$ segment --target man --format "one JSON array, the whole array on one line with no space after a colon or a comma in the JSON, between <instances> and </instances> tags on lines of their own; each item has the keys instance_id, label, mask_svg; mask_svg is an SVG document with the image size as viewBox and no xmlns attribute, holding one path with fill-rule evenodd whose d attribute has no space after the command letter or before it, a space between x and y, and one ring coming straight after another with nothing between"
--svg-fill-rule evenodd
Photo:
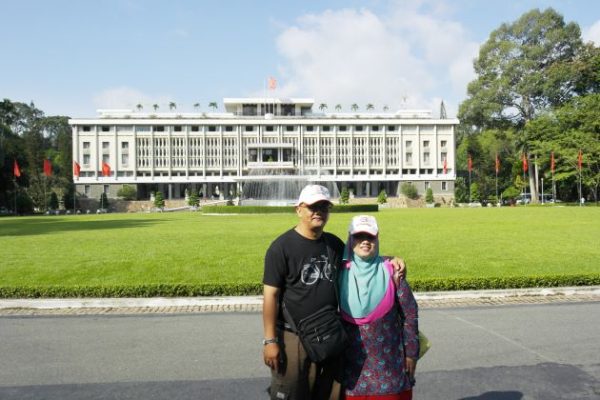
<instances>
[{"instance_id":1,"label":"man","mask_svg":"<svg viewBox=\"0 0 600 400\"><path fill-rule=\"evenodd\" d=\"M264 286L263 319L264 328L263 353L265 364L271 369L272 377L270 391L271 399L291 400L326 399L338 399L340 392L342 354L318 363L311 362L298 337L285 321L280 308L282 302L296 322L329 304L337 307L338 303L335 288L337 272L343 255L344 243L334 235L323 231L329 217L329 213L332 206L328 189L319 185L308 185L302 191L296 204L296 212L299 220L297 225L277 238L270 246L266 253L263 282ZM394 259L393 262L400 273L404 273L404 266L401 260Z\"/></svg>"}]
</instances>

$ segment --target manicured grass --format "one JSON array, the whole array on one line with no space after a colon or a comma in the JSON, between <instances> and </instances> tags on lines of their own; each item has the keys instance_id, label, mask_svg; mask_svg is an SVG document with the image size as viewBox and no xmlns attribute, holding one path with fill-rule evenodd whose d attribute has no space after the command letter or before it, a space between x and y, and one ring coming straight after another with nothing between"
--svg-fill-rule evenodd
<instances>
[{"instance_id":1,"label":"manicured grass","mask_svg":"<svg viewBox=\"0 0 600 400\"><path fill-rule=\"evenodd\" d=\"M296 215L226 215L216 216L188 212L155 214L112 214L93 216L0 218L0 248L3 252L0 267L0 287L73 287L158 285L239 284L260 285L264 252L274 237L296 224ZM531 276L600 274L600 208L520 207L484 209L411 209L385 210L376 214L381 230L381 250L383 254L404 256L409 267L409 280L492 278ZM327 229L346 240L345 232L352 214L332 214Z\"/></svg>"}]
</instances>

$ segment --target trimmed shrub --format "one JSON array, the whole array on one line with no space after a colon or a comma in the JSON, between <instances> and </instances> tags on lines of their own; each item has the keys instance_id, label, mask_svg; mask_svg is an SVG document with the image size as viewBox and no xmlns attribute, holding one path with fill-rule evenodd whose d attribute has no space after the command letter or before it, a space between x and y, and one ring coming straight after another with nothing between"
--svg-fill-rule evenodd
<instances>
[{"instance_id":1,"label":"trimmed shrub","mask_svg":"<svg viewBox=\"0 0 600 400\"><path fill-rule=\"evenodd\" d=\"M162 192L158 191L156 191L155 194L154 205L155 207L160 209L164 208L165 204L165 203Z\"/></svg>"},{"instance_id":2,"label":"trimmed shrub","mask_svg":"<svg viewBox=\"0 0 600 400\"><path fill-rule=\"evenodd\" d=\"M340 194L340 204L344 205L349 203L349 199L350 195L349 191L347 187L343 187L343 188Z\"/></svg>"},{"instance_id":3,"label":"trimmed shrub","mask_svg":"<svg viewBox=\"0 0 600 400\"><path fill-rule=\"evenodd\" d=\"M293 206L224 206L209 205L201 207L203 213L220 214L262 214L285 213L293 213L295 209ZM331 210L332 213L361 212L374 212L378 211L378 205L374 204L364 204L362 205L335 205Z\"/></svg>"},{"instance_id":4,"label":"trimmed shrub","mask_svg":"<svg viewBox=\"0 0 600 400\"><path fill-rule=\"evenodd\" d=\"M382 204L387 203L387 195L385 191L386 190L381 190L381 191L378 196L377 201L378 204Z\"/></svg>"},{"instance_id":5,"label":"trimmed shrub","mask_svg":"<svg viewBox=\"0 0 600 400\"><path fill-rule=\"evenodd\" d=\"M102 209L108 209L109 205L108 197L107 197L106 193L102 192L100 196L99 203L99 207Z\"/></svg>"},{"instance_id":6,"label":"trimmed shrub","mask_svg":"<svg viewBox=\"0 0 600 400\"><path fill-rule=\"evenodd\" d=\"M413 183L406 182L401 185L401 193L407 197L414 200L418 199L419 195L416 187Z\"/></svg>"},{"instance_id":7,"label":"trimmed shrub","mask_svg":"<svg viewBox=\"0 0 600 400\"><path fill-rule=\"evenodd\" d=\"M260 282L215 282L210 283L184 284L155 284L112 286L42 286L0 287L0 298L59 298L88 297L169 297L202 296L227 296L258 295L262 294L263 286ZM546 287L577 286L592 286L600 284L600 274L583 274L579 275L560 275L517 277L465 278L408 279L414 291L438 291L500 289Z\"/></svg>"},{"instance_id":8,"label":"trimmed shrub","mask_svg":"<svg viewBox=\"0 0 600 400\"><path fill-rule=\"evenodd\" d=\"M117 196L120 197L124 200L131 201L131 200L135 200L137 196L137 193L136 188L130 185L124 185L117 191Z\"/></svg>"},{"instance_id":9,"label":"trimmed shrub","mask_svg":"<svg viewBox=\"0 0 600 400\"><path fill-rule=\"evenodd\" d=\"M474 183L471 184L470 188L470 192L471 202L480 202L481 198L478 184L474 182Z\"/></svg>"},{"instance_id":10,"label":"trimmed shrub","mask_svg":"<svg viewBox=\"0 0 600 400\"><path fill-rule=\"evenodd\" d=\"M433 193L432 188L427 188L426 193L425 199L426 203L433 203L434 201Z\"/></svg>"}]
</instances>

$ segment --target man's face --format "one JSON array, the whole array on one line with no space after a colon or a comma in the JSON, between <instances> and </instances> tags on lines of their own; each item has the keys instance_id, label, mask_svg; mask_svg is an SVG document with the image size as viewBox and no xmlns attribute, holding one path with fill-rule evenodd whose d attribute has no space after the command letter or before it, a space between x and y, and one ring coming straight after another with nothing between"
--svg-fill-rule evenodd
<instances>
[{"instance_id":1,"label":"man's face","mask_svg":"<svg viewBox=\"0 0 600 400\"><path fill-rule=\"evenodd\" d=\"M327 222L329 217L329 214L332 204L326 201L322 201L309 205L303 203L296 207L296 211L302 225L311 230L322 230Z\"/></svg>"}]
</instances>

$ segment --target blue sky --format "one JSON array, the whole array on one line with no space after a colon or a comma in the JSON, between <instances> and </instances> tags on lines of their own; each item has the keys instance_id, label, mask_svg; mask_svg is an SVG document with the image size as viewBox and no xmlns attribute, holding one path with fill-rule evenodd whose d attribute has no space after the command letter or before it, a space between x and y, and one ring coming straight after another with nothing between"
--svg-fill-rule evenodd
<instances>
[{"instance_id":1,"label":"blue sky","mask_svg":"<svg viewBox=\"0 0 600 400\"><path fill-rule=\"evenodd\" d=\"M157 102L164 111L172 100L181 112L193 111L193 103L200 103L202 110L207 110L208 103L227 97L263 96L266 77L277 78L277 89L268 95L292 97L310 97L332 109L339 103L347 111L353 102L362 107L371 102L378 110L387 104L392 110L400 108L437 108L443 98L451 115L465 97L466 85L474 77L471 66L480 46L501 23L513 21L530 9L552 7L564 16L566 21L578 23L585 38L600 45L600 1L592 0L520 0L327 1L274 1L104 0L100 1L32 0L2 0L0 10L0 55L0 98L34 103L48 115L95 116L97 108L132 108L140 102L147 109Z\"/></svg>"}]
</instances>

